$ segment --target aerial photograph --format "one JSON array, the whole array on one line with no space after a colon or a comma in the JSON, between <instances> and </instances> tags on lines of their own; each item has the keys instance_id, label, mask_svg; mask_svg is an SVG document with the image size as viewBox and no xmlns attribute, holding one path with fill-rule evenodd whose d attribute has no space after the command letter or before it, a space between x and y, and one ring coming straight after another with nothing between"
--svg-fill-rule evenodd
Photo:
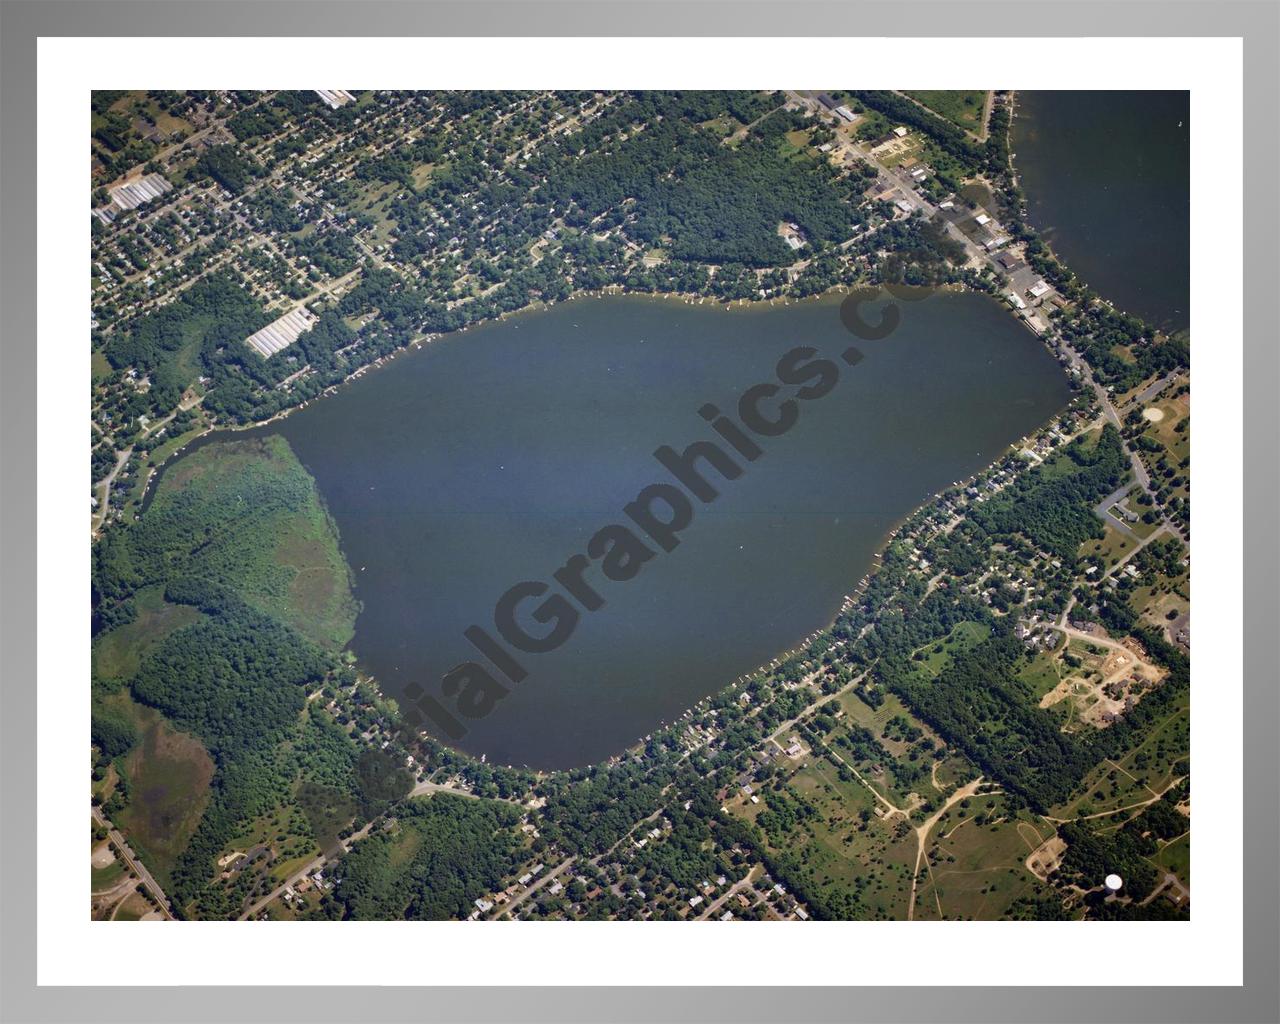
<instances>
[{"instance_id":1,"label":"aerial photograph","mask_svg":"<svg viewBox=\"0 0 1280 1024\"><path fill-rule=\"evenodd\" d=\"M91 106L91 920L97 921L1125 921L1191 919L1190 696L1190 92L827 90L766 91L93 91Z\"/></svg>"}]
</instances>

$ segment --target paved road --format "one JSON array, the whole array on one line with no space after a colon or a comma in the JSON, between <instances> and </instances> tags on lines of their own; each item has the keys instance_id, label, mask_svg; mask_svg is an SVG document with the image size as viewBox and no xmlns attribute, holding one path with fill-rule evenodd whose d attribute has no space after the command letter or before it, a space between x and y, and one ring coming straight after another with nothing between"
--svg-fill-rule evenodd
<instances>
[{"instance_id":1,"label":"paved road","mask_svg":"<svg viewBox=\"0 0 1280 1024\"><path fill-rule=\"evenodd\" d=\"M417 783L408 795L410 798L426 794L445 793L472 799L483 799L474 793L446 785L426 781Z\"/></svg>"},{"instance_id":2,"label":"paved road","mask_svg":"<svg viewBox=\"0 0 1280 1024\"><path fill-rule=\"evenodd\" d=\"M158 904L165 918L169 920L174 919L169 899L159 884L144 865L136 857L122 834L109 821L97 805L91 807L93 820L107 829L111 843L125 862L141 880Z\"/></svg>"},{"instance_id":3,"label":"paved road","mask_svg":"<svg viewBox=\"0 0 1280 1024\"><path fill-rule=\"evenodd\" d=\"M755 881L764 874L764 868L760 865L753 865L747 875L733 884L719 897L706 908L704 912L698 915L698 920L707 920L712 918L729 899L742 890L753 886Z\"/></svg>"},{"instance_id":4,"label":"paved road","mask_svg":"<svg viewBox=\"0 0 1280 1024\"><path fill-rule=\"evenodd\" d=\"M251 918L262 911L268 905L283 894L287 887L296 885L306 877L338 858L322 855L310 862L279 885L270 893L256 901L250 908L241 914L240 920ZM430 782L420 782L411 790L406 799L428 794L445 793L472 799L484 799L476 794L444 785ZM339 843L340 854L345 854L357 842L367 836L372 828L387 815L394 812L394 806L381 816L371 821L347 839ZM503 801L511 803L516 801Z\"/></svg>"},{"instance_id":5,"label":"paved road","mask_svg":"<svg viewBox=\"0 0 1280 1024\"><path fill-rule=\"evenodd\" d=\"M532 882L518 895L507 903L497 907L488 915L488 920L495 920L512 911L537 891L549 883L572 863L574 858L569 857L543 875L539 880Z\"/></svg>"},{"instance_id":6,"label":"paved road","mask_svg":"<svg viewBox=\"0 0 1280 1024\"><path fill-rule=\"evenodd\" d=\"M283 894L286 888L296 885L306 877L328 864L331 858L326 855L321 855L296 872L268 894L261 898L240 915L240 920L250 919L258 914L268 905ZM382 819L378 818L367 823L364 827L347 839L339 843L339 849L345 854L352 844L365 837L376 823Z\"/></svg>"},{"instance_id":7,"label":"paved road","mask_svg":"<svg viewBox=\"0 0 1280 1024\"><path fill-rule=\"evenodd\" d=\"M1162 522L1144 539L1140 540L1136 547L1122 558L1104 574L1103 580L1118 573L1145 547L1166 533L1174 534L1175 532L1168 522Z\"/></svg>"},{"instance_id":8,"label":"paved road","mask_svg":"<svg viewBox=\"0 0 1280 1024\"><path fill-rule=\"evenodd\" d=\"M1158 395L1180 376L1180 371L1174 371L1165 376L1154 381L1131 399L1125 406L1126 410L1132 409L1146 404Z\"/></svg>"},{"instance_id":9,"label":"paved road","mask_svg":"<svg viewBox=\"0 0 1280 1024\"><path fill-rule=\"evenodd\" d=\"M1125 498L1133 488L1133 483L1127 481L1096 505L1094 509L1095 514L1104 522L1135 541L1140 541L1139 537L1123 518L1118 518L1110 513L1110 509Z\"/></svg>"}]
</instances>

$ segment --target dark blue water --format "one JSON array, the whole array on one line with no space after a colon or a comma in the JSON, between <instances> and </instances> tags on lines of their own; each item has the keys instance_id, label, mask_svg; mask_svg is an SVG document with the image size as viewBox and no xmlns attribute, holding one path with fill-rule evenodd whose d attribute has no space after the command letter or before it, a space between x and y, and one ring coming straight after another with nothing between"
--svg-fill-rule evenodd
<instances>
[{"instance_id":1,"label":"dark blue water","mask_svg":"<svg viewBox=\"0 0 1280 1024\"><path fill-rule=\"evenodd\" d=\"M1014 163L1028 201L1030 220L1058 254L1087 284L1118 307L1170 331L1189 327L1190 96L1188 92L1018 92L1013 135Z\"/></svg>"},{"instance_id":2,"label":"dark blue water","mask_svg":"<svg viewBox=\"0 0 1280 1024\"><path fill-rule=\"evenodd\" d=\"M513 583L547 580L605 524L631 524L621 510L649 483L672 480L652 452L717 436L698 412L706 402L731 411L748 386L775 379L775 364L791 347L809 345L840 365L840 382L823 398L799 403L800 419L783 437L757 440L766 453L730 482L708 471L721 495L709 504L693 501L695 515L673 552L658 551L630 581L605 580L595 562L586 575L605 605L581 615L571 636L555 652L518 655L528 674L488 716L472 722L456 746L499 762L558 769L603 760L831 621L891 526L930 495L992 461L1003 449L1059 411L1070 398L1065 377L1040 343L993 300L954 293L905 306L903 324L888 340L859 343L866 358L852 369L838 360L854 339L842 328L834 299L735 311L646 298L583 299L447 338L396 360L272 427L287 438L318 483L337 524L363 607L352 648L388 694L398 698L410 682L438 694L443 673L478 654L462 633L476 624L495 637L494 603Z\"/></svg>"}]
</instances>

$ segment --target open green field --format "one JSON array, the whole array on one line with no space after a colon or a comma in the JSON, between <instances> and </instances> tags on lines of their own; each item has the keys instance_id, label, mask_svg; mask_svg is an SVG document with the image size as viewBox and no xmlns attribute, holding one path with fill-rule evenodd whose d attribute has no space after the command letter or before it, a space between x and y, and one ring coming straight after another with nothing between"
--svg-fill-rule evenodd
<instances>
[{"instance_id":1,"label":"open green field","mask_svg":"<svg viewBox=\"0 0 1280 1024\"><path fill-rule=\"evenodd\" d=\"M919 649L915 654L923 656L918 659L913 654L913 665L915 669L930 678L935 678L951 663L955 656L974 648L990 635L990 627L984 623L968 621L957 624L945 639Z\"/></svg>"},{"instance_id":2,"label":"open green field","mask_svg":"<svg viewBox=\"0 0 1280 1024\"><path fill-rule=\"evenodd\" d=\"M899 817L891 821L881 820L875 813L874 797L852 776L845 777L828 759L810 758L781 785L781 800L772 787L765 787L758 805L740 797L730 802L731 812L755 821L764 830L770 848L793 863L807 890L842 909L842 915L854 919L899 919L905 917L915 856L915 836L909 825ZM771 813L771 799L781 807L788 801L803 801L817 812L799 822L789 822L785 815Z\"/></svg>"},{"instance_id":3,"label":"open green field","mask_svg":"<svg viewBox=\"0 0 1280 1024\"><path fill-rule=\"evenodd\" d=\"M283 881L321 853L314 840L307 817L295 802L279 805L257 818L243 823L238 831L225 845L220 854L220 859L239 853L249 853L259 848L265 848L271 852L269 867L266 859L257 861L252 871L265 871L273 885Z\"/></svg>"},{"instance_id":4,"label":"open green field","mask_svg":"<svg viewBox=\"0 0 1280 1024\"><path fill-rule=\"evenodd\" d=\"M155 910L145 897L136 892L132 892L123 899L116 907L111 917L113 921L140 921L147 914Z\"/></svg>"},{"instance_id":5,"label":"open green field","mask_svg":"<svg viewBox=\"0 0 1280 1024\"><path fill-rule=\"evenodd\" d=\"M915 815L923 814L928 801L938 798L940 789L949 789L962 780L967 782L975 774L965 759L953 751L945 751L945 744L931 728L913 715L895 694L887 694L881 706L873 710L852 692L840 697L840 706L846 711L838 725L824 740L824 745L840 760L856 769L868 785L894 805ZM867 751L856 735L859 727L871 733L879 750Z\"/></svg>"},{"instance_id":6,"label":"open green field","mask_svg":"<svg viewBox=\"0 0 1280 1024\"><path fill-rule=\"evenodd\" d=\"M941 818L931 833L927 852L929 864L917 894L914 918L922 920L996 920L1005 915L1014 901L1037 892L1043 885L1024 867L1027 856L1054 832L1049 826L1026 815L1011 813L1001 796L975 796L967 809L958 803Z\"/></svg>"},{"instance_id":7,"label":"open green field","mask_svg":"<svg viewBox=\"0 0 1280 1024\"><path fill-rule=\"evenodd\" d=\"M723 114L715 118L700 123L699 127L721 137L728 137L742 126L733 117L727 114Z\"/></svg>"},{"instance_id":8,"label":"open green field","mask_svg":"<svg viewBox=\"0 0 1280 1024\"><path fill-rule=\"evenodd\" d=\"M426 187L432 176L435 166L433 163L424 163L415 166L412 172L412 180L414 191L420 191Z\"/></svg>"},{"instance_id":9,"label":"open green field","mask_svg":"<svg viewBox=\"0 0 1280 1024\"><path fill-rule=\"evenodd\" d=\"M1190 872L1191 856L1190 843L1190 836L1189 832L1164 845L1159 852L1151 858L1158 866L1175 873L1185 886L1189 887L1191 883Z\"/></svg>"},{"instance_id":10,"label":"open green field","mask_svg":"<svg viewBox=\"0 0 1280 1024\"><path fill-rule=\"evenodd\" d=\"M91 892L104 892L110 889L124 877L125 871L124 866L118 858L113 860L110 864L102 868L91 867Z\"/></svg>"},{"instance_id":11,"label":"open green field","mask_svg":"<svg viewBox=\"0 0 1280 1024\"><path fill-rule=\"evenodd\" d=\"M1105 567L1109 569L1126 557L1137 546L1137 542L1108 523L1104 525L1104 538L1100 540L1088 540L1081 545L1079 553L1081 557L1093 557L1102 562Z\"/></svg>"},{"instance_id":12,"label":"open green field","mask_svg":"<svg viewBox=\"0 0 1280 1024\"><path fill-rule=\"evenodd\" d=\"M981 128L982 117L986 98L986 91L921 90L923 91L906 91L906 95L962 128L977 133Z\"/></svg>"},{"instance_id":13,"label":"open green field","mask_svg":"<svg viewBox=\"0 0 1280 1024\"><path fill-rule=\"evenodd\" d=\"M1031 688L1033 697L1037 700L1056 687L1062 678L1061 662L1056 652L1043 652L1038 654L1018 671L1018 677Z\"/></svg>"},{"instance_id":14,"label":"open green field","mask_svg":"<svg viewBox=\"0 0 1280 1024\"><path fill-rule=\"evenodd\" d=\"M1189 571L1184 570L1179 575L1172 577L1161 574L1135 588L1130 597L1130 604L1144 620L1158 627L1165 627L1178 618L1190 614L1190 588Z\"/></svg>"}]
</instances>

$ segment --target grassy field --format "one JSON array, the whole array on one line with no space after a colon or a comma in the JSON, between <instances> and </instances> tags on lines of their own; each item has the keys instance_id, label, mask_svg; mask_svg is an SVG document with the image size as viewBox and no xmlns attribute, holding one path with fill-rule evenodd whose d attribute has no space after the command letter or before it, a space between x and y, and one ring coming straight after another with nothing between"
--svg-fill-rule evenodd
<instances>
[{"instance_id":1,"label":"grassy field","mask_svg":"<svg viewBox=\"0 0 1280 1024\"><path fill-rule=\"evenodd\" d=\"M1038 654L1018 671L1019 678L1030 686L1034 697L1038 699L1058 685L1062 678L1061 663L1057 652Z\"/></svg>"},{"instance_id":2,"label":"grassy field","mask_svg":"<svg viewBox=\"0 0 1280 1024\"><path fill-rule=\"evenodd\" d=\"M91 892L104 892L110 889L122 879L125 873L124 865L118 859L113 859L110 864L102 868L91 867Z\"/></svg>"},{"instance_id":3,"label":"grassy field","mask_svg":"<svg viewBox=\"0 0 1280 1024\"><path fill-rule=\"evenodd\" d=\"M301 807L294 803L278 806L268 813L243 825L242 829L230 840L222 852L223 856L235 853L246 853L259 846L269 848L273 855L268 874L273 884L281 882L313 859L321 852L314 841L310 824Z\"/></svg>"},{"instance_id":4,"label":"grassy field","mask_svg":"<svg viewBox=\"0 0 1280 1024\"><path fill-rule=\"evenodd\" d=\"M1055 817L1069 819L1081 815L1101 815L1150 801L1169 786L1173 780L1186 774L1189 755L1189 695L1184 693L1166 716L1146 730L1124 754L1116 760L1103 762L1088 774L1071 800L1049 812Z\"/></svg>"},{"instance_id":5,"label":"grassy field","mask_svg":"<svg viewBox=\"0 0 1280 1024\"><path fill-rule=\"evenodd\" d=\"M1089 540L1082 544L1079 553L1080 557L1095 557L1108 569L1119 562L1137 546L1137 542L1109 524L1104 524L1104 538L1100 540Z\"/></svg>"},{"instance_id":6,"label":"grassy field","mask_svg":"<svg viewBox=\"0 0 1280 1024\"><path fill-rule=\"evenodd\" d=\"M964 129L977 133L980 129L987 91L972 91L926 90L924 91L907 91L906 94L933 111Z\"/></svg>"},{"instance_id":7,"label":"grassy field","mask_svg":"<svg viewBox=\"0 0 1280 1024\"><path fill-rule=\"evenodd\" d=\"M412 172L412 179L414 191L421 191L429 183L436 165L429 163L423 163L415 166Z\"/></svg>"},{"instance_id":8,"label":"grassy field","mask_svg":"<svg viewBox=\"0 0 1280 1024\"><path fill-rule=\"evenodd\" d=\"M1051 827L1028 816L1011 813L1000 796L973 798L968 808L959 803L940 819L930 836L927 852L929 864L917 894L915 918L922 920L992 920L1001 918L1017 898L1030 895L1042 887L1025 866L1026 856L1053 834Z\"/></svg>"},{"instance_id":9,"label":"grassy field","mask_svg":"<svg viewBox=\"0 0 1280 1024\"><path fill-rule=\"evenodd\" d=\"M115 921L139 921L147 914L154 910L148 900L138 893L134 892L125 897L116 908L111 919Z\"/></svg>"},{"instance_id":10,"label":"grassy field","mask_svg":"<svg viewBox=\"0 0 1280 1024\"><path fill-rule=\"evenodd\" d=\"M922 648L915 653L923 657L919 660L913 659L915 669L930 678L935 678L951 663L955 656L973 648L990 636L990 627L983 623L968 621L957 624L947 638Z\"/></svg>"},{"instance_id":11,"label":"grassy field","mask_svg":"<svg viewBox=\"0 0 1280 1024\"><path fill-rule=\"evenodd\" d=\"M1191 883L1190 872L1191 855L1190 846L1190 834L1188 833L1173 840L1164 845L1161 850L1151 858L1159 867L1175 873L1183 884L1189 887Z\"/></svg>"},{"instance_id":12,"label":"grassy field","mask_svg":"<svg viewBox=\"0 0 1280 1024\"><path fill-rule=\"evenodd\" d=\"M905 917L915 853L915 839L909 826L900 818L886 822L875 815L874 798L861 783L844 777L829 760L806 758L780 787L786 798L808 802L818 813L791 827L766 829L770 849L795 859L808 886L832 899L856 893L855 902L847 908L851 917L862 919L899 919ZM769 823L768 810L772 787L767 787L758 805L739 794L728 803L731 812L755 821Z\"/></svg>"}]
</instances>

